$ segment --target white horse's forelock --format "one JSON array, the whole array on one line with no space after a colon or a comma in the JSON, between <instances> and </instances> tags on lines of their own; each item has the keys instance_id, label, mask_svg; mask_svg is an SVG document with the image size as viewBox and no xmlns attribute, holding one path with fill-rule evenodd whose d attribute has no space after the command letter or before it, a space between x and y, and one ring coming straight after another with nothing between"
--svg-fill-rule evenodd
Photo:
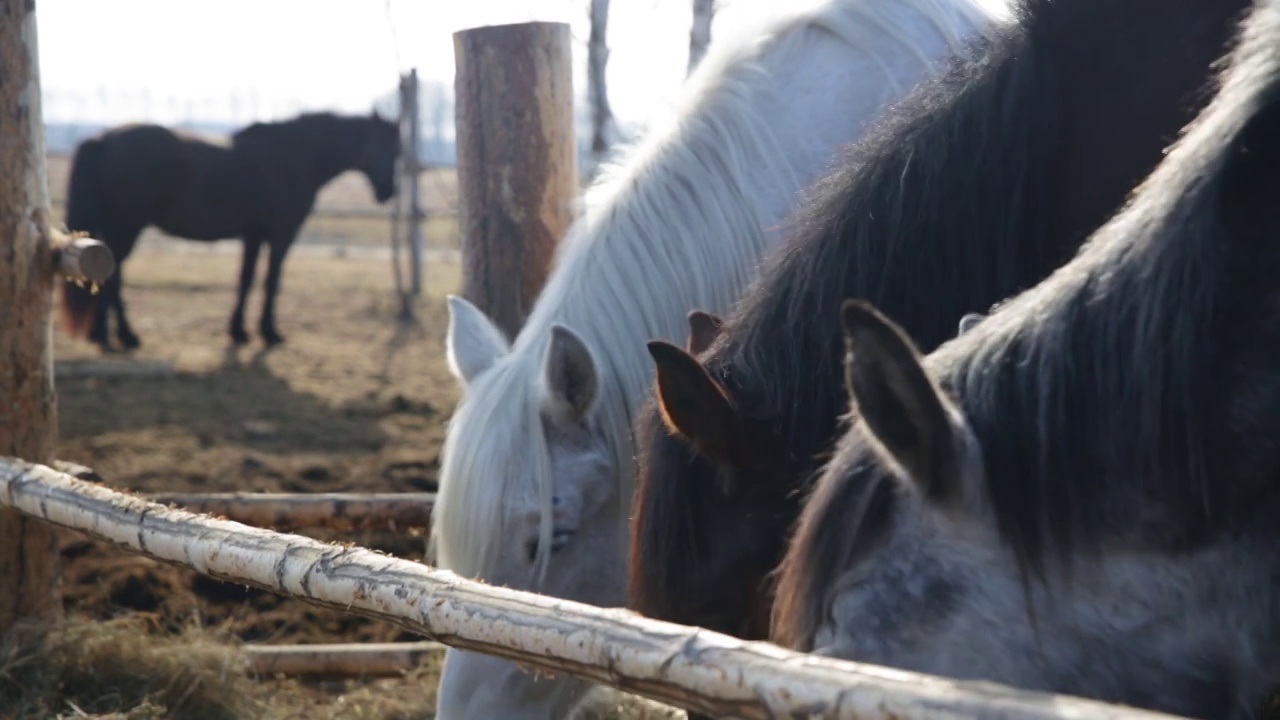
<instances>
[{"instance_id":1,"label":"white horse's forelock","mask_svg":"<svg viewBox=\"0 0 1280 720\"><path fill-rule=\"evenodd\" d=\"M801 175L756 104L770 76L765 58L803 56L807 30L817 27L872 55L896 43L933 68L939 65L911 40L910 27L926 16L954 51L990 28L996 13L982 10L994 0L975 0L972 6L947 0L823 0L732 39L718 39L686 86L674 112L606 167L585 195L582 211L556 253L553 270L511 352L472 380L450 423L442 455L439 491L433 515L433 546L437 564L467 577L482 575L504 537L503 502L515 493L536 491L542 506L538 566L544 572L551 538L551 469L538 388L552 323L562 323L583 338L592 350L601 386L594 415L613 455L619 530L625 537L634 477L632 419L652 383L652 365L643 343L653 337L684 343L687 312L694 307L726 313L768 244L768 227L746 182L763 177L794 194L802 191ZM894 62L875 56L892 85Z\"/></svg>"}]
</instances>

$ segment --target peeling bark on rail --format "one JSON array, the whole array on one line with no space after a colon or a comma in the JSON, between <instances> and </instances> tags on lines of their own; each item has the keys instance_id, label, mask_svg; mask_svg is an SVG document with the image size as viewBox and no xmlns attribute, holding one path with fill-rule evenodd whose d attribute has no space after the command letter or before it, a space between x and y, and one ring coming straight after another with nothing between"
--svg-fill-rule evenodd
<instances>
[{"instance_id":1,"label":"peeling bark on rail","mask_svg":"<svg viewBox=\"0 0 1280 720\"><path fill-rule=\"evenodd\" d=\"M0 458L0 504L218 579L259 587L325 607L384 620L452 646L497 656L546 671L566 673L713 716L755 719L776 718L1113 718L1152 719L1169 716L1069 697L1026 692L984 683L958 682L932 676L802 654L759 642L747 642L709 631L647 619L622 609L608 609L464 580L455 574L357 547L325 543L172 509L83 481L41 465Z\"/></svg>"}]
</instances>

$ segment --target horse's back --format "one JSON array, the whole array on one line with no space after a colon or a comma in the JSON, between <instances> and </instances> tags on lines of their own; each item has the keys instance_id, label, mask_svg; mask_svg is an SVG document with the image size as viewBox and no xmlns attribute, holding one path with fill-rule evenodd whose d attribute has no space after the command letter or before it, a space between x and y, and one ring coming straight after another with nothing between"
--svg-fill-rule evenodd
<instances>
[{"instance_id":1,"label":"horse's back","mask_svg":"<svg viewBox=\"0 0 1280 720\"><path fill-rule=\"evenodd\" d=\"M169 202L183 180L183 141L177 134L162 126L150 124L130 124L107 130L96 139L98 188L112 217L130 224L146 223Z\"/></svg>"},{"instance_id":2,"label":"horse's back","mask_svg":"<svg viewBox=\"0 0 1280 720\"><path fill-rule=\"evenodd\" d=\"M244 198L251 193L248 187L251 174L246 172L226 142L213 142L198 136L153 124L132 124L110 130L99 137L100 183L113 215L131 227L152 224L173 235L194 240L212 240L238 236L242 231Z\"/></svg>"}]
</instances>

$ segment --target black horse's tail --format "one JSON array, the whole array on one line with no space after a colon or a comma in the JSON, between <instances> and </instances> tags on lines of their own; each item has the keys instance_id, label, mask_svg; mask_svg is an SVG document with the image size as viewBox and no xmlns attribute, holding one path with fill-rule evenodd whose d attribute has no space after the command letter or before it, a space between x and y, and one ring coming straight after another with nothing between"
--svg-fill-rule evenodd
<instances>
[{"instance_id":1,"label":"black horse's tail","mask_svg":"<svg viewBox=\"0 0 1280 720\"><path fill-rule=\"evenodd\" d=\"M83 231L95 235L102 232L103 221L101 203L100 166L102 151L102 141L96 138L86 140L79 145L73 157L66 200L66 225L70 231ZM71 282L61 282L61 311L65 331L73 337L86 337L92 325L97 297L87 289ZM106 243L108 238L99 237Z\"/></svg>"}]
</instances>

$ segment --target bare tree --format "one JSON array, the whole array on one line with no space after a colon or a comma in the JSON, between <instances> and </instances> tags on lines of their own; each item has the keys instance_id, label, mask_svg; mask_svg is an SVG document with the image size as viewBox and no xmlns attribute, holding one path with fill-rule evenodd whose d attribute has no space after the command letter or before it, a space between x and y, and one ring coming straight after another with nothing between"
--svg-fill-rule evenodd
<instances>
[{"instance_id":1,"label":"bare tree","mask_svg":"<svg viewBox=\"0 0 1280 720\"><path fill-rule=\"evenodd\" d=\"M711 38L711 26L714 13L714 0L693 0L693 9L687 74L692 74L705 54Z\"/></svg>"},{"instance_id":2,"label":"bare tree","mask_svg":"<svg viewBox=\"0 0 1280 720\"><path fill-rule=\"evenodd\" d=\"M607 42L607 32L609 0L590 0L590 36L588 46L588 93L592 114L591 169L592 174L606 153L616 136L615 123L608 99L606 75L606 69L609 53Z\"/></svg>"}]
</instances>

